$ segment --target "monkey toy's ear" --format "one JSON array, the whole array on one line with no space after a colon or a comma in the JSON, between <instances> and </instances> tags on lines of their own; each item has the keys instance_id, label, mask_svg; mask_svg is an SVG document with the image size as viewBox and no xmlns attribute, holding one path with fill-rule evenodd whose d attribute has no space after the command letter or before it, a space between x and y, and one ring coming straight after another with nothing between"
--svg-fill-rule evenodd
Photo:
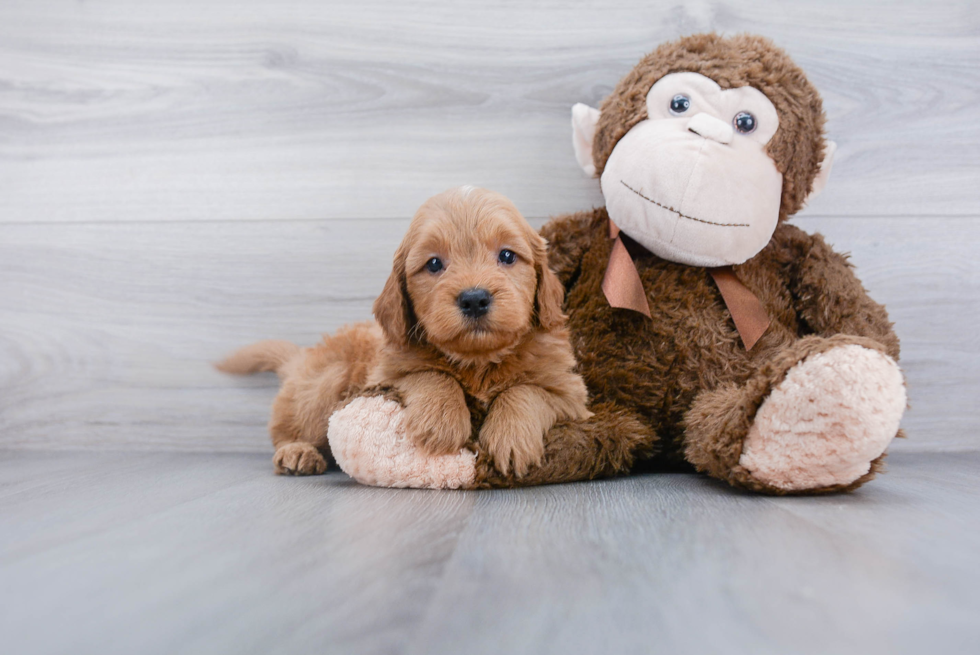
<instances>
[{"instance_id":1,"label":"monkey toy's ear","mask_svg":"<svg viewBox=\"0 0 980 655\"><path fill-rule=\"evenodd\" d=\"M593 142L600 114L599 110L581 103L573 105L572 112L573 144L577 161L585 172L590 176L595 176L596 170L593 160Z\"/></svg>"},{"instance_id":2,"label":"monkey toy's ear","mask_svg":"<svg viewBox=\"0 0 980 655\"><path fill-rule=\"evenodd\" d=\"M837 147L836 143L828 140L826 144L824 157L821 163L819 171L813 182L811 190L805 201L806 205L810 204L824 189L829 178L833 164L834 157Z\"/></svg>"}]
</instances>

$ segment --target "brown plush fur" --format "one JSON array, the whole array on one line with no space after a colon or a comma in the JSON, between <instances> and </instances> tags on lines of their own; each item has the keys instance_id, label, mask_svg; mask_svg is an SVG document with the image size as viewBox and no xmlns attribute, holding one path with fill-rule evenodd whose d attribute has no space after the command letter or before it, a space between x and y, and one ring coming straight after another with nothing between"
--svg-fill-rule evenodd
<instances>
[{"instance_id":1,"label":"brown plush fur","mask_svg":"<svg viewBox=\"0 0 980 655\"><path fill-rule=\"evenodd\" d=\"M636 419L633 414L618 407L612 403L592 403L590 407L594 415L584 421L559 421L547 434L545 440L545 457L541 465L530 469L526 475L519 477L511 473L502 473L493 467L492 460L482 448L477 449L477 488L502 488L524 485L548 484L586 480L623 474L633 468L636 463L650 457L655 450L656 436L647 425Z\"/></svg>"},{"instance_id":2,"label":"brown plush fur","mask_svg":"<svg viewBox=\"0 0 980 655\"><path fill-rule=\"evenodd\" d=\"M364 388L393 389L406 407L406 433L426 454L454 453L473 440L501 473L519 477L542 459L545 435L556 421L588 418L584 380L574 372L575 364L562 311L563 287L548 267L546 244L505 197L481 189L459 189L436 196L421 206L394 258L393 271L373 308L378 323L365 323L346 328L313 348L302 349L286 342L265 341L244 348L217 366L224 371L241 374L274 369L283 382L273 407L270 431L276 451L274 462L276 473L315 474L326 470L328 420L332 412ZM480 318L464 317L456 300L462 291L475 288L486 289L493 296L489 311ZM516 253L516 261L508 265L498 259L503 248ZM436 256L444 266L434 273L425 264ZM480 416L475 429L471 411Z\"/></svg>"},{"instance_id":3,"label":"brown plush fur","mask_svg":"<svg viewBox=\"0 0 980 655\"><path fill-rule=\"evenodd\" d=\"M752 351L745 351L721 295L706 269L668 262L626 240L650 300L653 317L610 307L600 289L612 242L608 238L608 216L603 208L553 220L542 231L551 243L551 265L567 288L566 309L581 370L595 402L606 403L645 426L646 440L637 446L640 460L652 454L671 464L688 462L698 469L739 486L775 493L783 492L756 484L735 469L741 452L741 443L759 406L792 365L837 344L855 343L898 357L898 342L883 307L869 298L844 257L832 251L819 235L808 235L788 224L780 224L769 245L758 256L735 268L738 278L762 300L774 322ZM624 466L615 473L625 473L633 462L623 459ZM594 439L583 430L582 439L594 445ZM549 452L546 461L565 455Z\"/></svg>"},{"instance_id":4,"label":"brown plush fur","mask_svg":"<svg viewBox=\"0 0 980 655\"><path fill-rule=\"evenodd\" d=\"M563 425L560 434L550 435L543 470L532 471L522 483L560 481L626 473L638 463L652 458L670 465L685 463L737 486L778 495L786 492L757 482L738 465L742 443L759 406L790 368L808 356L851 342L898 358L898 342L884 309L869 298L844 257L832 251L819 235L808 235L790 225L781 223L768 246L758 256L735 268L738 278L762 300L774 322L752 351L745 350L718 289L706 269L664 261L625 238L650 299L653 318L609 306L600 288L612 243L608 238L608 216L603 208L553 220L542 230L551 243L551 264L568 290L566 301L573 344L594 405L595 417L586 423ZM876 461L870 473L845 488L857 488L880 468ZM487 476L487 485L505 486L509 481ZM815 494L846 489L814 489Z\"/></svg>"},{"instance_id":5,"label":"brown plush fur","mask_svg":"<svg viewBox=\"0 0 980 655\"><path fill-rule=\"evenodd\" d=\"M744 439L759 407L792 366L835 345L858 344L898 359L899 343L883 307L870 299L844 256L835 253L819 235L809 235L781 221L768 245L756 256L734 269L740 281L759 297L773 321L769 329L751 351L746 351L718 289L706 269L665 261L624 237L648 296L653 317L611 307L600 289L612 245L607 212L601 208L553 219L541 232L549 242L550 264L565 287L572 342L593 401L595 416L586 422L558 424L548 436L544 464L520 481L496 475L482 462L485 486L554 482L625 473L646 461L686 465L749 490L778 494L786 492L759 482L738 464ZM825 148L821 99L800 70L765 38L700 35L665 44L643 59L604 102L594 142L594 161L599 173L619 139L646 116L645 97L651 86L665 74L684 71L699 72L727 88L750 85L764 92L779 112L780 125L767 150L784 176L781 219L799 210L819 169ZM849 485L808 490L812 493L849 490L872 478L881 465L880 457L865 476Z\"/></svg>"}]
</instances>

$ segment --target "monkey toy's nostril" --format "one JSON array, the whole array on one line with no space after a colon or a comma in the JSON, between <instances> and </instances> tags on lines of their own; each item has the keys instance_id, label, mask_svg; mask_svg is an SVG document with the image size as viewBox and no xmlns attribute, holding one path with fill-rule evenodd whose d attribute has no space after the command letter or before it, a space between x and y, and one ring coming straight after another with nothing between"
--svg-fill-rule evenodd
<instances>
[{"instance_id":1,"label":"monkey toy's nostril","mask_svg":"<svg viewBox=\"0 0 980 655\"><path fill-rule=\"evenodd\" d=\"M723 144L731 144L733 137L733 126L713 116L703 112L697 114L688 121L686 129L704 138Z\"/></svg>"},{"instance_id":2,"label":"monkey toy's nostril","mask_svg":"<svg viewBox=\"0 0 980 655\"><path fill-rule=\"evenodd\" d=\"M457 303L463 315L469 318L478 318L484 315L488 312L493 299L492 294L485 289L475 288L462 291L457 298Z\"/></svg>"}]
</instances>

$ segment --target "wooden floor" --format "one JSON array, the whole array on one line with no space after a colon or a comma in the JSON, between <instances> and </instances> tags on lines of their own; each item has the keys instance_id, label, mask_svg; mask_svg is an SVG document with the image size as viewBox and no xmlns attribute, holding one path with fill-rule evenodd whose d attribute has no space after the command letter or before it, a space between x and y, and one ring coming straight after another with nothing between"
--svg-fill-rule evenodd
<instances>
[{"instance_id":1,"label":"wooden floor","mask_svg":"<svg viewBox=\"0 0 980 655\"><path fill-rule=\"evenodd\" d=\"M980 454L900 454L891 458L889 473L853 495L816 498L771 498L742 494L697 475L669 474L512 491L440 492L374 489L357 485L339 472L307 479L273 477L268 457L252 454L76 454L9 452L0 454L0 628L4 653L208 653L754 653L980 653Z\"/></svg>"},{"instance_id":2,"label":"wooden floor","mask_svg":"<svg viewBox=\"0 0 980 655\"><path fill-rule=\"evenodd\" d=\"M980 347L980 3L975 0L812 0L561 0L466 2L455 0L3 0L0 4L0 652L7 653L546 653L980 653ZM235 347L265 337L313 343L319 334L367 317L410 216L427 196L459 184L483 185L508 195L533 223L603 203L598 184L578 169L570 142L570 106L581 101L596 106L641 56L669 38L707 30L762 33L787 49L824 96L830 137L840 145L828 188L794 222L851 254L859 275L895 321L912 405L902 424L910 438L892 446L891 473L848 497L772 499L745 495L698 476L667 475L492 493L393 491L360 487L336 472L314 479L274 478L265 426L276 383L270 376L231 380L209 364Z\"/></svg>"}]
</instances>

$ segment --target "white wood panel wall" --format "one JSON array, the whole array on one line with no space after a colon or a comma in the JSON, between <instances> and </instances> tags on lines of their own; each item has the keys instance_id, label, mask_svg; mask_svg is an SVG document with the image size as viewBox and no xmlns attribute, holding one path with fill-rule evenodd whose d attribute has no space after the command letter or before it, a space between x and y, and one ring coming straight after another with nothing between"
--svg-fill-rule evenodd
<instances>
[{"instance_id":1,"label":"white wood panel wall","mask_svg":"<svg viewBox=\"0 0 980 655\"><path fill-rule=\"evenodd\" d=\"M800 62L825 97L830 133L840 146L830 186L796 223L823 232L841 250L850 252L873 296L887 303L901 335L912 404L901 449L979 449L980 358L974 337L980 318L980 4L972 0L935 2L618 2L350 2L224 0L55 2L6 0L0 7L0 447L266 450L264 426L275 385L271 378L227 379L209 369L208 362L254 338L283 337L310 344L318 334L366 317L409 216L427 195L464 182L487 186L507 194L539 225L547 216L602 204L597 183L577 170L570 145L569 108L575 101L597 104L640 56L664 40L695 31L752 32L771 36Z\"/></svg>"}]
</instances>

